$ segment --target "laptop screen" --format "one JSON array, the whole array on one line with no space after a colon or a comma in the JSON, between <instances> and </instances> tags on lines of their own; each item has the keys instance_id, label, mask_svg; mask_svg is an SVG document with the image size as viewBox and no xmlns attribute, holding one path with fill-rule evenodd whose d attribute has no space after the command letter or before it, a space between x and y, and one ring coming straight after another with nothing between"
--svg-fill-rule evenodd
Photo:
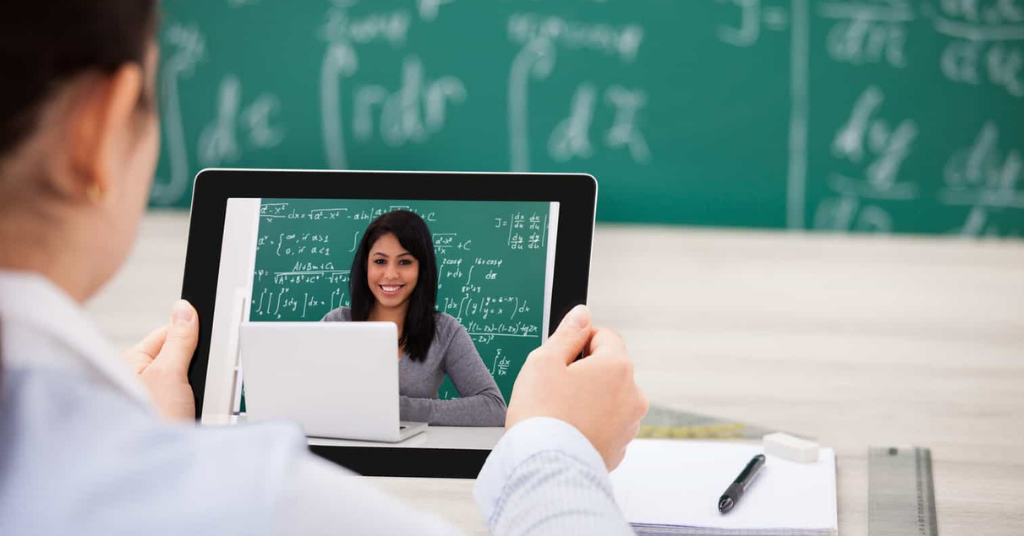
<instances>
[{"instance_id":1,"label":"laptop screen","mask_svg":"<svg viewBox=\"0 0 1024 536\"><path fill-rule=\"evenodd\" d=\"M431 428L501 428L504 419L495 420L495 404L449 403L461 399L500 396L502 411L511 394L513 383L528 354L542 343L548 333L559 207L557 202L366 199L268 199L236 198L228 200L203 410L203 422L245 419L245 374L238 353L237 334L239 322L312 322L382 317L406 310L406 342L400 360L411 360L398 368L403 421L430 421ZM429 308L435 318L435 335L428 346L417 320ZM466 414L465 408L487 408L485 416ZM449 445L454 448L489 448L493 445ZM415 290L424 284L436 288L436 293Z\"/></svg>"}]
</instances>

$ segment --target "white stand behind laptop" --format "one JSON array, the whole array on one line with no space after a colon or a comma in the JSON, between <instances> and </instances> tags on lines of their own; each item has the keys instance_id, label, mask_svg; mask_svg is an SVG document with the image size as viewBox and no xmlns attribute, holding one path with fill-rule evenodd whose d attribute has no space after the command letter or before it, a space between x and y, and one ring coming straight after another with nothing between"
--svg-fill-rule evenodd
<instances>
[{"instance_id":1,"label":"white stand behind laptop","mask_svg":"<svg viewBox=\"0 0 1024 536\"><path fill-rule=\"evenodd\" d=\"M300 422L307 436L340 439L398 442L425 430L426 423L399 422L398 340L397 327L391 322L245 322L240 325L240 353L242 364L247 420L289 419Z\"/></svg>"}]
</instances>

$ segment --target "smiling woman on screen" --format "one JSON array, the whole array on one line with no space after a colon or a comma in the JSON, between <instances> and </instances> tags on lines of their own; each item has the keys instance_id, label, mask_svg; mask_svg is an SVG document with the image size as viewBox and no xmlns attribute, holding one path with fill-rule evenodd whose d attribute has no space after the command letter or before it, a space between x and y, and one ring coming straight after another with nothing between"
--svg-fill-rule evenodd
<instances>
[{"instance_id":1,"label":"smiling woman on screen","mask_svg":"<svg viewBox=\"0 0 1024 536\"><path fill-rule=\"evenodd\" d=\"M506 404L492 376L485 366L466 329L452 316L435 310L438 282L438 273L431 232L424 221L412 211L400 210L381 215L368 226L357 249L350 275L351 308L341 307L331 311L324 317L323 321L387 321L395 323L399 332L399 369L400 415L401 420L423 422L444 426L503 426L505 422ZM462 398L449 400L437 400L438 390L446 374Z\"/></svg>"}]
</instances>

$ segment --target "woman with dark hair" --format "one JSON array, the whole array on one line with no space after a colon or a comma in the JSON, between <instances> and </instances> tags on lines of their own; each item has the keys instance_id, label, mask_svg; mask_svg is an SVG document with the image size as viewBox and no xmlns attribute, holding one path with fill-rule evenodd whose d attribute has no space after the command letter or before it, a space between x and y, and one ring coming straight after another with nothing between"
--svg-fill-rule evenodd
<instances>
[{"instance_id":1,"label":"woman with dark hair","mask_svg":"<svg viewBox=\"0 0 1024 536\"><path fill-rule=\"evenodd\" d=\"M0 18L0 347L0 535L74 534L83 536L117 534L455 534L460 532L437 516L416 510L311 453L302 430L285 422L211 429L195 426L194 394L186 374L199 338L199 317L187 301L176 302L169 322L119 358L82 306L110 280L127 258L145 208L158 157L159 121L156 104L158 0L52 0L11 3ZM631 533L611 494L607 469L617 466L646 406L631 376L629 360L620 337L591 325L587 310L579 306L526 362L518 378L505 432L476 482L476 496L493 533ZM586 346L591 352L581 363L573 360Z\"/></svg>"},{"instance_id":2,"label":"woman with dark hair","mask_svg":"<svg viewBox=\"0 0 1024 536\"><path fill-rule=\"evenodd\" d=\"M506 404L493 378L485 366L465 328L453 316L436 311L438 272L431 232L421 217L411 211L399 210L380 215L368 226L357 249L350 273L351 308L341 307L328 313L323 321L389 321L395 323L399 332L399 353L400 419L427 423L444 426L503 426L505 422ZM437 400L437 392L446 374L462 398L449 400Z\"/></svg>"}]
</instances>

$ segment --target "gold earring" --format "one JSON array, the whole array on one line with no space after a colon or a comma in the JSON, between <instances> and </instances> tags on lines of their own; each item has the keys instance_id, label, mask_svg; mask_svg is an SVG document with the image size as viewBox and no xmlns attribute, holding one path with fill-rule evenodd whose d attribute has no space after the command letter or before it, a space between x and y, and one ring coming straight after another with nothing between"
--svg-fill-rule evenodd
<instances>
[{"instance_id":1,"label":"gold earring","mask_svg":"<svg viewBox=\"0 0 1024 536\"><path fill-rule=\"evenodd\" d=\"M93 183L88 186L86 191L87 195L91 202L95 204L100 204L104 201L105 193L103 189L97 184Z\"/></svg>"}]
</instances>

